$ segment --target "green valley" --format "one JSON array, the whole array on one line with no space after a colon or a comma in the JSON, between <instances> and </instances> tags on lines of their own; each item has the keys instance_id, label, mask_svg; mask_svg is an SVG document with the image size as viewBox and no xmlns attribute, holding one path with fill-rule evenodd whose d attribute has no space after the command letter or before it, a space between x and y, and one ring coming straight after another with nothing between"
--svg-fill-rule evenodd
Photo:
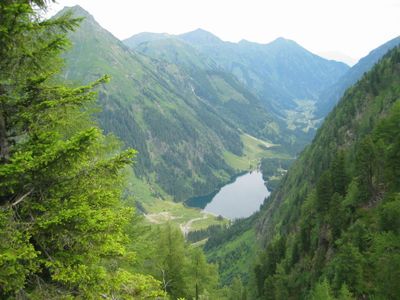
<instances>
[{"instance_id":1,"label":"green valley","mask_svg":"<svg viewBox=\"0 0 400 300\"><path fill-rule=\"evenodd\" d=\"M393 17L400 7L386 1L357 4L328 1L324 4L271 1L261 3L190 1L102 2L59 0L60 5L79 2L86 10L79 5L61 8L55 0L0 0L0 299L11 300L71 299L238 300L335 300L400 299L400 37L393 38ZM372 45L382 44L352 66L316 55L291 39L281 38L282 34L297 40L319 54L354 48L354 57L360 57Z\"/></svg>"},{"instance_id":2,"label":"green valley","mask_svg":"<svg viewBox=\"0 0 400 300\"><path fill-rule=\"evenodd\" d=\"M136 176L159 187L176 201L181 201L193 196L210 193L233 176L236 172L223 158L228 153L241 157L244 147L241 136L240 128L264 137L277 135L269 129L263 133L264 128L271 127L270 118L266 112L257 106L257 99L245 90L233 79L227 75L210 74L206 76L222 76L220 85L224 89L207 90L218 95L213 101L220 101L221 106L197 95L196 89L199 82L192 80L188 74L177 66L166 62L156 61L128 49L96 23L94 19L79 7L74 7L74 15L87 17L82 25L71 37L74 46L66 55L65 80L88 82L98 75L106 73L112 76L110 84L100 89L100 104L102 111L98 116L100 124L106 132L112 132L122 139L126 145L134 147L139 153L135 169ZM241 119L240 115L247 112L254 125ZM238 97L226 102L224 95Z\"/></svg>"},{"instance_id":3,"label":"green valley","mask_svg":"<svg viewBox=\"0 0 400 300\"><path fill-rule=\"evenodd\" d=\"M134 50L154 58L176 64L183 67L200 85L196 91L199 96L212 99L216 98L215 93L210 95L210 90L220 79L213 78L207 82L207 71L224 77L233 75L241 86L252 94L269 114L268 126L258 123L259 130L253 126L249 129L249 124L257 120L248 119L248 114L239 116L241 121L248 125L241 127L251 134L269 139L285 146L286 150L294 154L302 150L305 145L310 142L320 120L314 115L315 108L309 103L317 101L320 92L331 85L349 69L345 64L326 60L311 53L293 41L280 38L268 44L260 44L243 41L236 43L224 42L209 32L201 29L195 31L176 36L159 34L140 34L127 39L123 42Z\"/></svg>"}]
</instances>

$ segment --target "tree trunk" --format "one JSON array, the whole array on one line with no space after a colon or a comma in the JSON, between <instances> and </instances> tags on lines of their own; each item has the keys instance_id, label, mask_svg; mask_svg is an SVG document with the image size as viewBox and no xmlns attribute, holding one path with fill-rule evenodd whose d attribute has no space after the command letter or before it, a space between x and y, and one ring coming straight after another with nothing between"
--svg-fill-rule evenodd
<instances>
[{"instance_id":1,"label":"tree trunk","mask_svg":"<svg viewBox=\"0 0 400 300\"><path fill-rule=\"evenodd\" d=\"M7 139L6 124L6 122L5 117L2 110L0 110L0 163L3 163L8 160L9 154L9 147Z\"/></svg>"}]
</instances>

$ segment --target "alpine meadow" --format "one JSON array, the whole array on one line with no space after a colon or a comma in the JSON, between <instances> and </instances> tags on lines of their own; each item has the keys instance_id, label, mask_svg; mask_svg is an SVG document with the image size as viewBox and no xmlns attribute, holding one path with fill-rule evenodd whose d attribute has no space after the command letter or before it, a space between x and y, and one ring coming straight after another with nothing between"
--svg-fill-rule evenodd
<instances>
[{"instance_id":1,"label":"alpine meadow","mask_svg":"<svg viewBox=\"0 0 400 300\"><path fill-rule=\"evenodd\" d=\"M114 3L86 0L1 0L0 5L0 299L38 299L281 300L331 300L400 299L400 36L394 36L396 20L390 18L400 7L387 0L369 0L359 4L327 1L331 12L310 0L301 0L302 5L293 4L294 15L275 0L264 4L266 13L260 18L260 3L193 1L189 4L173 0L167 4L158 0L143 3L118 0ZM346 55L322 55L329 47L360 58L352 67L340 59ZM247 40L261 33L272 37L268 43ZM372 31L367 17L371 14L380 15ZM238 43L231 37L247 30ZM163 33L152 32L145 28L161 28ZM324 39L318 38L317 27L324 32ZM333 16L338 23L332 28Z\"/></svg>"}]
</instances>

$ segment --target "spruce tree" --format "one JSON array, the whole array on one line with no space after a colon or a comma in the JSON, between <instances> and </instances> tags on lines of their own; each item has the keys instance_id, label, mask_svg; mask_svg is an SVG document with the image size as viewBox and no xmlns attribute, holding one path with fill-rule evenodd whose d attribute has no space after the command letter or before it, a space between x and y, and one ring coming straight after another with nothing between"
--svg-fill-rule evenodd
<instances>
[{"instance_id":1,"label":"spruce tree","mask_svg":"<svg viewBox=\"0 0 400 300\"><path fill-rule=\"evenodd\" d=\"M106 137L91 119L88 109L96 99L93 87L107 82L107 76L88 86L72 88L57 82L56 77L60 64L59 54L69 45L65 34L78 25L80 19L73 19L69 13L51 20L42 20L40 14L47 6L47 1L7 0L0 3L0 196L0 298L21 297L44 299L70 297L79 297L87 299L105 297L118 297L133 298L140 295L148 296L160 294L158 282L151 277L129 272L118 267L108 268L106 262L110 257L122 257L127 254L125 247L127 240L125 229L132 215L131 209L124 208L120 202L124 181L121 171L132 162L135 150L120 151L118 145L112 137Z\"/></svg>"}]
</instances>

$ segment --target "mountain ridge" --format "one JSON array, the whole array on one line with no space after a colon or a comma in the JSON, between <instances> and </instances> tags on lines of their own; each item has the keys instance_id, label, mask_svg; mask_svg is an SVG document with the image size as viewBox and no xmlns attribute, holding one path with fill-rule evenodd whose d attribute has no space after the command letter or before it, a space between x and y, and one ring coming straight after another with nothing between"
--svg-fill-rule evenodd
<instances>
[{"instance_id":1,"label":"mountain ridge","mask_svg":"<svg viewBox=\"0 0 400 300\"><path fill-rule=\"evenodd\" d=\"M317 112L319 116L324 116L336 105L338 101L343 95L347 88L348 88L359 80L365 72L368 72L378 61L386 53L391 49L395 47L400 44L400 36L390 40L376 48L370 51L369 54L362 58L343 75L336 83L329 87L324 90L319 97L319 103L318 112Z\"/></svg>"},{"instance_id":2,"label":"mountain ridge","mask_svg":"<svg viewBox=\"0 0 400 300\"><path fill-rule=\"evenodd\" d=\"M233 75L244 87L259 99L263 105L265 111L272 115L279 127L282 135L287 135L287 143L292 145L294 154L301 150L305 144L310 141L318 123L317 119L313 117L313 106L321 88L333 84L336 80L349 67L344 64L333 61L326 60L310 52L293 41L283 38L279 38L268 44L261 44L245 41L237 43L225 42L206 31L200 29L180 35L176 35L156 41L143 42L132 49L157 59L164 59L170 62L183 66L194 74L191 64L199 66L204 70L211 70ZM209 62L200 66L200 62ZM207 42L203 43L204 35ZM131 39L135 39L135 35Z\"/></svg>"},{"instance_id":3,"label":"mountain ridge","mask_svg":"<svg viewBox=\"0 0 400 300\"><path fill-rule=\"evenodd\" d=\"M317 292L318 285L325 279L327 286L337 295L345 284L351 294L358 297L367 295L389 300L398 291L394 287L399 274L395 273L391 279L380 276L373 278L367 277L368 272L379 273L382 268L390 268L391 260L398 265L397 257L390 245L392 241L382 239L398 230L388 225L380 225L380 219L386 219L384 211L386 207L398 205L400 186L393 171L399 163L398 151L399 147L398 138L398 117L400 110L400 48L396 47L388 53L346 93L319 129L312 144L306 148L299 158L291 167L280 186L264 204L260 212L256 228L258 236L263 242L264 253L260 258L260 262L256 268L256 285L260 296L270 294L271 289L276 291L274 297L278 298L278 286L283 278L290 288L285 292L286 298L294 297L303 299ZM371 258L380 255L386 256L388 260L381 263ZM377 243L386 243L382 254L376 247ZM400 210L392 213L399 217ZM373 267L363 262L369 261ZM311 276L302 276L305 272Z\"/></svg>"},{"instance_id":4,"label":"mountain ridge","mask_svg":"<svg viewBox=\"0 0 400 300\"><path fill-rule=\"evenodd\" d=\"M80 28L70 35L74 47L65 55L66 61L64 73L64 79L89 83L105 73L112 76L111 82L99 90L101 111L98 117L101 127L108 133L113 132L128 146L137 149L139 153L135 167L136 174L145 180L162 188L163 192L173 196L176 200L181 201L193 196L208 194L227 181L238 171L227 163L226 154L242 156L243 144L241 137L242 130L262 134L273 120L258 106L257 101L228 76L216 73L205 73L209 77L218 76L218 82L213 82L214 86L204 92L213 92L214 96L206 98L199 96L201 86L187 72L178 66L165 61L157 60L130 49L91 19L83 21ZM161 191L155 191L155 196L162 196ZM79 17L80 8L75 8L76 13ZM249 128L243 128L247 123Z\"/></svg>"}]
</instances>

